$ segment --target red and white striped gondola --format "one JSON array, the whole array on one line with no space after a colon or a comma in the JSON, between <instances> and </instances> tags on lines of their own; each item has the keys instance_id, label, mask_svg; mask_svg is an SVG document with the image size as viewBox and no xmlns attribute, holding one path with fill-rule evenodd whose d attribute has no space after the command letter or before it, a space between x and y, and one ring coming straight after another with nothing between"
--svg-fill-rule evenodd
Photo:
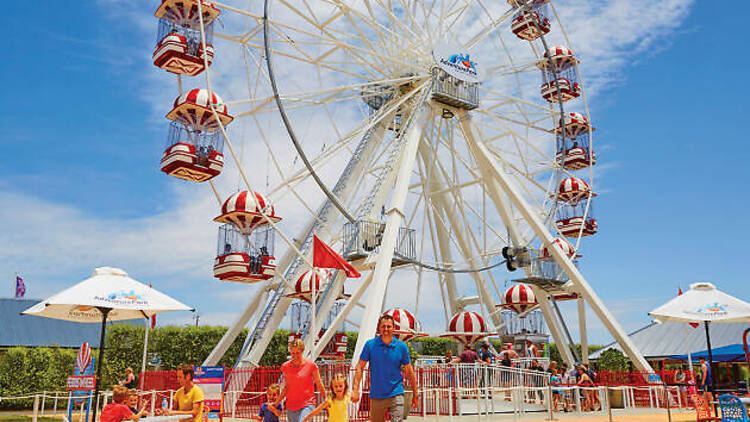
<instances>
[{"instance_id":1,"label":"red and white striped gondola","mask_svg":"<svg viewBox=\"0 0 750 422\"><path fill-rule=\"evenodd\" d=\"M555 222L558 230L563 236L568 237L576 238L580 236L583 237L592 235L598 233L598 223L596 219L588 216L585 220L582 216L573 217L560 219Z\"/></svg>"},{"instance_id":2,"label":"red and white striped gondola","mask_svg":"<svg viewBox=\"0 0 750 422\"><path fill-rule=\"evenodd\" d=\"M331 273L329 270L320 268L313 268L302 273L295 283L295 291L292 293L286 296L289 297L303 300L307 302L311 302L313 283L315 291L319 293L325 286L331 277Z\"/></svg>"},{"instance_id":3,"label":"red and white striped gondola","mask_svg":"<svg viewBox=\"0 0 750 422\"><path fill-rule=\"evenodd\" d=\"M574 145L573 147L566 149L563 153L557 152L556 157L557 163L567 170L572 171L583 169L595 164L596 162L596 154L592 151L590 155L587 149L578 145Z\"/></svg>"},{"instance_id":4,"label":"red and white striped gondola","mask_svg":"<svg viewBox=\"0 0 750 422\"><path fill-rule=\"evenodd\" d=\"M539 38L541 35L549 33L551 29L551 25L549 19L541 15L535 11L523 11L518 13L511 23L511 30L518 38L529 41Z\"/></svg>"},{"instance_id":5,"label":"red and white striped gondola","mask_svg":"<svg viewBox=\"0 0 750 422\"><path fill-rule=\"evenodd\" d=\"M591 188L585 180L577 177L570 177L561 181L556 198L558 200L572 205L576 205L583 199L587 199L596 195L592 193Z\"/></svg>"},{"instance_id":6,"label":"red and white striped gondola","mask_svg":"<svg viewBox=\"0 0 750 422\"><path fill-rule=\"evenodd\" d=\"M555 131L559 136L564 130L566 139L574 139L584 133L595 130L595 128L591 126L587 117L581 113L575 112L570 112L565 114L564 118L559 119L557 127L556 126Z\"/></svg>"},{"instance_id":7,"label":"red and white striped gondola","mask_svg":"<svg viewBox=\"0 0 750 422\"><path fill-rule=\"evenodd\" d=\"M332 272L328 269L314 268L303 273L297 280L295 284L295 291L287 295L287 297L300 299L310 303L312 296L313 283L314 281L315 290L319 295L323 289L325 289L332 276ZM350 295L344 293L343 288L335 300L346 299L350 297Z\"/></svg>"},{"instance_id":8,"label":"red and white striped gondola","mask_svg":"<svg viewBox=\"0 0 750 422\"><path fill-rule=\"evenodd\" d=\"M221 12L212 2L205 0L163 0L154 15L160 19L165 19L183 26L188 26L195 29L200 22L198 12L198 1L200 1L201 11L204 25L210 25L218 17Z\"/></svg>"},{"instance_id":9,"label":"red and white striped gondola","mask_svg":"<svg viewBox=\"0 0 750 422\"><path fill-rule=\"evenodd\" d=\"M214 51L211 43L212 29L212 23L221 11L208 1L201 0L201 6L206 39L205 49L204 50L200 30L200 23L198 11L198 0L164 0L154 14L159 20L158 41L153 53L152 58L154 65L172 73L190 76L194 76L205 70L207 60L209 66L213 63Z\"/></svg>"},{"instance_id":10,"label":"red and white striped gondola","mask_svg":"<svg viewBox=\"0 0 750 422\"><path fill-rule=\"evenodd\" d=\"M224 126L228 125L233 120L232 116L228 114L228 108L221 98L215 93L209 94L208 90L204 89L194 89L181 95L174 101L173 108L166 116L167 119L182 123L196 131L211 132L219 130L219 122ZM216 119L212 109L216 110L219 120Z\"/></svg>"},{"instance_id":11,"label":"red and white striped gondola","mask_svg":"<svg viewBox=\"0 0 750 422\"><path fill-rule=\"evenodd\" d=\"M185 36L176 32L170 32L158 42L152 55L154 65L171 73L179 74L189 76L194 76L200 74L205 68L206 60L211 66L214 56L214 49L212 45L207 43L204 50L201 44L194 46L189 44Z\"/></svg>"},{"instance_id":12,"label":"red and white striped gondola","mask_svg":"<svg viewBox=\"0 0 750 422\"><path fill-rule=\"evenodd\" d=\"M549 68L551 65L558 69L563 69L568 66L576 66L579 62L571 50L563 45L556 45L549 48L544 54L544 59L539 62L538 66L544 68Z\"/></svg>"},{"instance_id":13,"label":"red and white striped gondola","mask_svg":"<svg viewBox=\"0 0 750 422\"><path fill-rule=\"evenodd\" d=\"M532 310L538 306L538 302L534 293L531 287L524 284L515 284L506 290L501 303L499 306L505 309L508 309L518 314L524 314Z\"/></svg>"},{"instance_id":14,"label":"red and white striped gondola","mask_svg":"<svg viewBox=\"0 0 750 422\"><path fill-rule=\"evenodd\" d=\"M574 247L571 243L566 240L562 238L555 238L552 243L555 247L562 251L564 255L571 259L575 258L581 255L577 255ZM545 261L553 261L552 253L549 248L549 245L546 245L541 248L540 253L539 259Z\"/></svg>"},{"instance_id":15,"label":"red and white striped gondola","mask_svg":"<svg viewBox=\"0 0 750 422\"><path fill-rule=\"evenodd\" d=\"M197 182L203 182L212 178L220 174L222 170L224 162L223 154L212 147L212 145L199 145L197 149L194 144L187 142L178 142L169 146L163 154L161 161L161 170L167 174L185 180Z\"/></svg>"},{"instance_id":16,"label":"red and white striped gondola","mask_svg":"<svg viewBox=\"0 0 750 422\"><path fill-rule=\"evenodd\" d=\"M477 312L464 311L453 316L449 322L448 331L439 337L450 337L465 344L472 344L492 334L487 331L484 319Z\"/></svg>"},{"instance_id":17,"label":"red and white striped gondola","mask_svg":"<svg viewBox=\"0 0 750 422\"><path fill-rule=\"evenodd\" d=\"M248 234L258 227L269 223L265 219L261 214L261 210L267 218L275 223L281 220L281 217L277 217L273 206L259 193L253 191L253 196L249 196L249 191L241 191L229 197L222 206L222 214L213 220L217 222L233 224L241 233Z\"/></svg>"},{"instance_id":18,"label":"red and white striped gondola","mask_svg":"<svg viewBox=\"0 0 750 422\"><path fill-rule=\"evenodd\" d=\"M577 98L581 95L581 91L579 83L575 81L571 81L567 78L562 77L557 79L557 83L553 80L542 84L541 89L541 94L543 98L549 102L554 103L558 102L560 98L565 102ZM558 93L558 85L559 87L559 96Z\"/></svg>"},{"instance_id":19,"label":"red and white striped gondola","mask_svg":"<svg viewBox=\"0 0 750 422\"><path fill-rule=\"evenodd\" d=\"M402 308L396 308L387 311L382 315L390 315L394 320L394 336L403 342L407 342L417 337L427 336L427 334L421 332L421 326L412 313Z\"/></svg>"},{"instance_id":20,"label":"red and white striped gondola","mask_svg":"<svg viewBox=\"0 0 750 422\"><path fill-rule=\"evenodd\" d=\"M255 257L247 253L239 252L233 252L221 255L215 257L214 270L214 276L223 281L229 281L247 283L253 283L270 279L274 276L275 268L275 257L268 255L264 255Z\"/></svg>"}]
</instances>

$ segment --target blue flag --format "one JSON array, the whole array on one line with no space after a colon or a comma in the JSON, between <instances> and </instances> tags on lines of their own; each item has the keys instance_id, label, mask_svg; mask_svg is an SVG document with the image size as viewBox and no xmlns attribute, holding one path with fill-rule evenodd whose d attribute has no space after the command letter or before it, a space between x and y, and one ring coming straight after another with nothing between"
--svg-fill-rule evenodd
<instances>
[{"instance_id":1,"label":"blue flag","mask_svg":"<svg viewBox=\"0 0 750 422\"><path fill-rule=\"evenodd\" d=\"M16 287L15 298L23 298L25 294L26 290L25 284L23 279L19 276L17 274L16 279Z\"/></svg>"}]
</instances>

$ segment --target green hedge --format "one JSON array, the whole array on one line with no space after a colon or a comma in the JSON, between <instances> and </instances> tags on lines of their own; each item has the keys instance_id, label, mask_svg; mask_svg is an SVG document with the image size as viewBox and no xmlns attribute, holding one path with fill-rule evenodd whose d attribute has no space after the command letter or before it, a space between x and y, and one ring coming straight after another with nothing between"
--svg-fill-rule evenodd
<instances>
[{"instance_id":1,"label":"green hedge","mask_svg":"<svg viewBox=\"0 0 750 422\"><path fill-rule=\"evenodd\" d=\"M76 353L76 349L54 347L17 347L0 350L0 397L14 396L43 391L64 391L67 376L71 375ZM162 361L162 370L172 370L181 364L201 364L226 331L224 327L199 326L181 327L169 326L152 330L149 334L149 352L158 355ZM103 369L103 386L112 386L124 377L125 368L130 366L138 373L141 364L145 327L122 324L108 326L106 344L105 365ZM444 355L447 349L457 351L458 343L452 339L440 338L417 338L410 343L410 353L414 359L417 350L424 355ZM287 359L288 330L277 330L262 358L260 364L265 366L280 365ZM244 329L219 363L231 367L236 361L248 331ZM2 401L0 409L31 408L31 401ZM358 332L348 332L347 359L352 358L358 336ZM560 355L552 344L552 359ZM98 350L94 349L91 354L98 358ZM598 346L589 346L592 350Z\"/></svg>"},{"instance_id":2,"label":"green hedge","mask_svg":"<svg viewBox=\"0 0 750 422\"><path fill-rule=\"evenodd\" d=\"M67 378L72 372L77 350L60 348L54 347L16 347L0 350L0 397L16 396L43 391L64 391ZM155 353L162 359L162 370L172 370L182 363L199 364L204 360L226 331L225 327L202 326L198 327L179 327L169 326L152 330L149 334L149 353ZM145 327L122 324L109 326L107 330L105 360L102 377L104 386L112 386L124 377L126 367L131 366L136 373L140 371ZM261 365L279 365L286 360L288 331L278 329L261 360ZM236 361L247 333L244 329L231 346L219 364L232 367ZM31 400L7 400L0 403L0 409L10 409L29 408L33 405ZM98 349L93 349L92 356L98 358Z\"/></svg>"}]
</instances>

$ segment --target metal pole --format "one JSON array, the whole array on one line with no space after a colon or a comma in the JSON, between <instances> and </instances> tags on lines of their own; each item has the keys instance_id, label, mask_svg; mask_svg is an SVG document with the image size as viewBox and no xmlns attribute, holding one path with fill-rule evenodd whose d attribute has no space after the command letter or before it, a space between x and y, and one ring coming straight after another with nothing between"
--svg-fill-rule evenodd
<instances>
[{"instance_id":1,"label":"metal pole","mask_svg":"<svg viewBox=\"0 0 750 422\"><path fill-rule=\"evenodd\" d=\"M32 422L37 422L39 403L39 395L37 394L35 395L34 396L33 409Z\"/></svg>"},{"instance_id":2,"label":"metal pole","mask_svg":"<svg viewBox=\"0 0 750 422\"><path fill-rule=\"evenodd\" d=\"M108 314L111 310L111 308L100 307L98 308L102 315L102 319L100 335L99 353L97 365L97 372L95 381L94 396L93 395L94 407L91 422L96 422L98 403L99 390L101 379L101 371L104 358L106 322Z\"/></svg>"},{"instance_id":3,"label":"metal pole","mask_svg":"<svg viewBox=\"0 0 750 422\"><path fill-rule=\"evenodd\" d=\"M141 373L139 379L139 389L143 391L145 383L146 361L148 344L150 327L149 324L149 318L145 318L145 327L144 344L142 360Z\"/></svg>"},{"instance_id":4,"label":"metal pole","mask_svg":"<svg viewBox=\"0 0 750 422\"><path fill-rule=\"evenodd\" d=\"M665 399L666 403L665 404L667 409L668 421L672 422L671 412L669 398L669 393L667 389L666 384L663 384L665 395Z\"/></svg>"},{"instance_id":5,"label":"metal pole","mask_svg":"<svg viewBox=\"0 0 750 422\"><path fill-rule=\"evenodd\" d=\"M708 366L709 370L706 373L711 372L711 384L705 387L708 387L712 397L712 402L715 394L715 384L714 380L712 362L713 364L712 349L710 338L709 321L704 321L704 323L706 338L708 354ZM713 406L715 416L719 416L716 405L715 403Z\"/></svg>"},{"instance_id":6,"label":"metal pole","mask_svg":"<svg viewBox=\"0 0 750 422\"><path fill-rule=\"evenodd\" d=\"M687 350L687 361L688 359L689 373L694 374L693 364L692 360L691 351L690 345L688 340L689 338L689 334L688 323L684 323L685 338L685 342Z\"/></svg>"},{"instance_id":7,"label":"metal pole","mask_svg":"<svg viewBox=\"0 0 750 422\"><path fill-rule=\"evenodd\" d=\"M586 325L585 310L585 300L580 296L577 300L578 304L579 333L581 348L581 356L583 364L589 364L589 357L587 331Z\"/></svg>"}]
</instances>

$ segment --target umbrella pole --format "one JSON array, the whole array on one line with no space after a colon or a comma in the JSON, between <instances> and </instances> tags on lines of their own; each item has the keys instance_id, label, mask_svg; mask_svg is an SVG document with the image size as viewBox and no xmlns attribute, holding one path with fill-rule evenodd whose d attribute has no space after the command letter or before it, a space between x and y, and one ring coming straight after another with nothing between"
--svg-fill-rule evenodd
<instances>
[{"instance_id":1,"label":"umbrella pole","mask_svg":"<svg viewBox=\"0 0 750 422\"><path fill-rule=\"evenodd\" d=\"M99 358L97 364L97 370L93 400L94 406L91 422L96 422L98 406L98 398L101 376L101 372L104 355L105 345L105 335L106 323L108 314L111 310L111 308L100 307L99 310L102 314L102 318L99 348Z\"/></svg>"},{"instance_id":2,"label":"umbrella pole","mask_svg":"<svg viewBox=\"0 0 750 422\"><path fill-rule=\"evenodd\" d=\"M711 393L712 399L715 400L715 384L714 375L712 365L713 361L712 356L712 349L710 339L709 325L709 321L704 321L704 325L705 329L707 346L708 356L708 362L709 370L711 374L711 383L709 387L708 383L706 386ZM717 416L717 410L714 404L714 412Z\"/></svg>"}]
</instances>

